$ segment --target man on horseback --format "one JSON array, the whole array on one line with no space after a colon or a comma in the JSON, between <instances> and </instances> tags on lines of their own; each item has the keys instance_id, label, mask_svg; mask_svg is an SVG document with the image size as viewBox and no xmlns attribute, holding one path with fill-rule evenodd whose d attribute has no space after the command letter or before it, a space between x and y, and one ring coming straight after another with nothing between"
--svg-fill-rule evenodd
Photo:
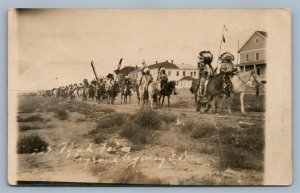
<instances>
[{"instance_id":1,"label":"man on horseback","mask_svg":"<svg viewBox=\"0 0 300 193\"><path fill-rule=\"evenodd\" d=\"M199 58L198 66L199 74L199 82L198 95L201 96L205 96L206 92L206 88L208 81L213 75L213 69L211 65L212 59L213 61L213 56L210 51L201 51L199 54L198 58Z\"/></svg>"},{"instance_id":2,"label":"man on horseback","mask_svg":"<svg viewBox=\"0 0 300 193\"><path fill-rule=\"evenodd\" d=\"M231 80L232 76L236 74L237 70L237 69L234 68L234 64L233 63L234 57L231 53L227 52L226 52L222 54L221 55L219 58L221 60L220 73L220 74L224 74L223 78L222 89L225 94L229 97L231 92L232 92L232 84Z\"/></svg>"},{"instance_id":3,"label":"man on horseback","mask_svg":"<svg viewBox=\"0 0 300 193\"><path fill-rule=\"evenodd\" d=\"M115 82L114 81L114 75L110 73L107 75L108 81L106 82L108 86L108 90L110 90L112 86L113 86Z\"/></svg>"},{"instance_id":4,"label":"man on horseback","mask_svg":"<svg viewBox=\"0 0 300 193\"><path fill-rule=\"evenodd\" d=\"M165 86L168 82L168 77L165 71L165 68L162 67L159 71L158 78L157 76L159 83L160 81L161 89L162 90L163 90Z\"/></svg>"},{"instance_id":5,"label":"man on horseback","mask_svg":"<svg viewBox=\"0 0 300 193\"><path fill-rule=\"evenodd\" d=\"M150 69L146 67L145 69L144 67L143 73L143 77L142 75L141 80L140 82L142 86L143 84L143 90L148 92L148 88L149 84L153 81L153 78L151 74L150 73Z\"/></svg>"}]
</instances>

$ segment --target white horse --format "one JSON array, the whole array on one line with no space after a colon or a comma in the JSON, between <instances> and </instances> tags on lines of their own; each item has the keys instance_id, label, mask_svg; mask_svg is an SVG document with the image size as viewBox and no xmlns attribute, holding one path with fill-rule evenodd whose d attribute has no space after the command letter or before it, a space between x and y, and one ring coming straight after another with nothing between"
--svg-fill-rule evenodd
<instances>
[{"instance_id":1,"label":"white horse","mask_svg":"<svg viewBox=\"0 0 300 193\"><path fill-rule=\"evenodd\" d=\"M152 108L153 110L154 97L159 93L159 89L160 87L159 83L155 81L151 82L148 86L148 91L146 94L146 88L145 88L147 83L145 79L142 79L139 88L139 100L141 101L142 109L144 105L144 104L148 102L150 103L151 110Z\"/></svg>"},{"instance_id":2,"label":"white horse","mask_svg":"<svg viewBox=\"0 0 300 193\"><path fill-rule=\"evenodd\" d=\"M231 78L232 86L232 92L230 95L230 101L228 107L228 112L231 113L231 106L233 101L234 95L239 95L240 97L240 102L241 110L242 114L245 114L244 103L244 98L246 87L256 87L257 91L257 95L258 94L258 90L259 88L262 84L260 79L256 72L257 71L252 70L252 71L243 72L239 72ZM216 90L216 86L220 84L220 80L223 79L223 74L218 74L220 75L217 75L208 82L207 88L208 104L206 110L207 111L208 111L211 104L209 103L214 103L215 112L217 112L218 108L218 101L221 102L225 98L224 93L220 93L220 89Z\"/></svg>"}]
</instances>

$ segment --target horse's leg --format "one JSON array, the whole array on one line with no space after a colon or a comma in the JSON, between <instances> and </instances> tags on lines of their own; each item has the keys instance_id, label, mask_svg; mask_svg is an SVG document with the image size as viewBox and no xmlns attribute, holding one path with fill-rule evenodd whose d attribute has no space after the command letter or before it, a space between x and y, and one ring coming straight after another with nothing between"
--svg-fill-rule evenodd
<instances>
[{"instance_id":1,"label":"horse's leg","mask_svg":"<svg viewBox=\"0 0 300 193\"><path fill-rule=\"evenodd\" d=\"M168 97L168 109L170 106L170 95L166 96Z\"/></svg>"},{"instance_id":2,"label":"horse's leg","mask_svg":"<svg viewBox=\"0 0 300 193\"><path fill-rule=\"evenodd\" d=\"M241 111L243 115L245 115L244 104L244 92L240 93L240 99Z\"/></svg>"},{"instance_id":3,"label":"horse's leg","mask_svg":"<svg viewBox=\"0 0 300 193\"><path fill-rule=\"evenodd\" d=\"M231 108L234 97L234 95L232 92L230 95L230 101L228 107L228 113L231 114L232 112Z\"/></svg>"},{"instance_id":4,"label":"horse's leg","mask_svg":"<svg viewBox=\"0 0 300 193\"><path fill-rule=\"evenodd\" d=\"M163 107L164 100L165 96L163 94L162 99L161 107Z\"/></svg>"}]
</instances>

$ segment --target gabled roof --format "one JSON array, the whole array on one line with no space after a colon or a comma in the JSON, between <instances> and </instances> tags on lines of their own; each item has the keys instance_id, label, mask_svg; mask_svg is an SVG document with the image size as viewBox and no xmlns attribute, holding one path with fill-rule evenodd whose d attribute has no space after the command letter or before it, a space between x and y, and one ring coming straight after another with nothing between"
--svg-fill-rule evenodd
<instances>
[{"instance_id":1,"label":"gabled roof","mask_svg":"<svg viewBox=\"0 0 300 193\"><path fill-rule=\"evenodd\" d=\"M192 80L191 81L194 79L190 76L186 76L182 78L178 81L188 80Z\"/></svg>"},{"instance_id":2,"label":"gabled roof","mask_svg":"<svg viewBox=\"0 0 300 193\"><path fill-rule=\"evenodd\" d=\"M161 67L161 66L165 68L172 69L178 69L178 67L174 64L167 61L163 62L162 62L154 64L148 66L149 69L153 69Z\"/></svg>"},{"instance_id":3,"label":"gabled roof","mask_svg":"<svg viewBox=\"0 0 300 193\"><path fill-rule=\"evenodd\" d=\"M255 34L259 34L261 36L266 39L267 37L267 32L263 31L255 31L251 36L244 44L238 51L239 54L241 50L245 47Z\"/></svg>"},{"instance_id":4,"label":"gabled roof","mask_svg":"<svg viewBox=\"0 0 300 193\"><path fill-rule=\"evenodd\" d=\"M125 67L119 70L119 74L127 75L131 72L136 70L138 68L131 66L125 66ZM116 70L115 71L116 73Z\"/></svg>"},{"instance_id":5,"label":"gabled roof","mask_svg":"<svg viewBox=\"0 0 300 193\"><path fill-rule=\"evenodd\" d=\"M265 37L267 37L267 32L263 31L257 31L257 32Z\"/></svg>"},{"instance_id":6,"label":"gabled roof","mask_svg":"<svg viewBox=\"0 0 300 193\"><path fill-rule=\"evenodd\" d=\"M185 64L181 63L183 64L176 64L177 67L181 69L194 70L198 69L197 68L197 66L189 65L190 64Z\"/></svg>"}]
</instances>

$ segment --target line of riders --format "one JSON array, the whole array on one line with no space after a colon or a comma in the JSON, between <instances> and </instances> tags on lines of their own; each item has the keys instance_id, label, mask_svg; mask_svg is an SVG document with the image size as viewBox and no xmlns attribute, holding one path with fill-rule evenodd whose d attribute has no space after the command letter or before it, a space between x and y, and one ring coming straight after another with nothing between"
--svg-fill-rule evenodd
<instances>
[{"instance_id":1,"label":"line of riders","mask_svg":"<svg viewBox=\"0 0 300 193\"><path fill-rule=\"evenodd\" d=\"M149 97L153 97L149 91L149 85L155 81L159 97L163 96L168 96L168 105L169 103L170 94L177 94L175 86L176 86L176 81L168 81L168 77L165 68L161 67L158 70L158 75L156 81L154 79L145 63L143 62L142 76L141 76L140 80L132 79L130 77L119 74L119 70L116 70L114 75L110 73L104 78L93 79L90 84L87 79L84 79L83 83L75 84L52 89L53 90L48 90L46 96L55 96L74 99L75 98L81 98L85 102L88 98L97 99L98 103L105 102L113 104L116 96L119 92L121 95L121 102L127 103L127 97L131 101L132 92L135 90L140 104L140 99L149 101ZM190 91L195 94L195 102L208 97L207 90L207 86L210 80L217 76L217 68L214 70L211 64L213 60L213 54L209 51L201 51L198 56L199 62L198 61L199 78L198 80L194 80ZM219 71L217 82L213 87L215 93L226 95L228 98L232 92L233 93L231 80L234 75L239 74L233 63L234 57L231 53L225 52L219 56L219 60L221 61ZM255 78L254 73L250 72L249 79L246 83L250 81L251 75L258 84L257 77ZM239 75L238 75L239 79L242 81ZM144 95L146 96L140 96L140 94Z\"/></svg>"}]
</instances>

